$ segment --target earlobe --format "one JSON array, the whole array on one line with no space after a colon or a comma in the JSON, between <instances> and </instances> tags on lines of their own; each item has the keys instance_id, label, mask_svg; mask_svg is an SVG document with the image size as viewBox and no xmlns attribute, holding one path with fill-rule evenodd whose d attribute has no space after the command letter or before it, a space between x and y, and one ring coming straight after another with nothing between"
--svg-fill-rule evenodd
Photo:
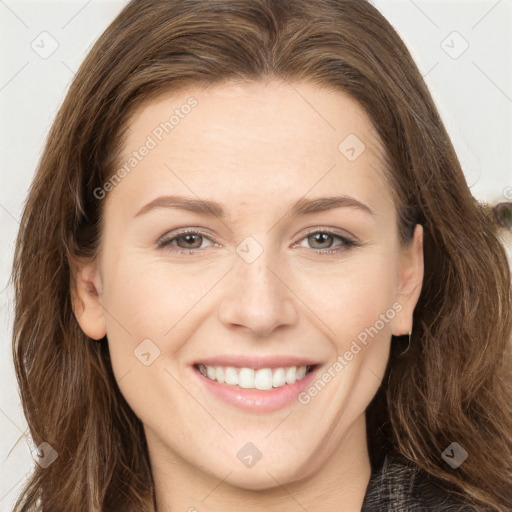
<instances>
[{"instance_id":1,"label":"earlobe","mask_svg":"<svg viewBox=\"0 0 512 512\"><path fill-rule=\"evenodd\" d=\"M392 334L396 336L409 335L412 330L412 322L414 309L420 297L423 282L424 272L423 247L423 226L418 223L415 227L412 243L402 253L399 272L399 284L396 296L396 300L401 306L400 311L394 319L392 327Z\"/></svg>"},{"instance_id":2,"label":"earlobe","mask_svg":"<svg viewBox=\"0 0 512 512\"><path fill-rule=\"evenodd\" d=\"M96 340L102 339L106 334L106 320L103 306L101 304L101 294L102 286L101 279L96 265L93 261L83 264L79 264L76 269L74 287L72 301L74 314L83 332L89 337Z\"/></svg>"}]
</instances>

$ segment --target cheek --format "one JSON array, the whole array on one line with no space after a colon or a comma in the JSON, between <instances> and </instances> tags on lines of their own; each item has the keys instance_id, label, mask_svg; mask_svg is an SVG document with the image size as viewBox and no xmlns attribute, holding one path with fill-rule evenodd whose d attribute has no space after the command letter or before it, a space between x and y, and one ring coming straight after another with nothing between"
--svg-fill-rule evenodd
<instances>
[{"instance_id":1,"label":"cheek","mask_svg":"<svg viewBox=\"0 0 512 512\"><path fill-rule=\"evenodd\" d=\"M328 267L324 267L326 271L320 272L313 270L298 272L300 285L299 293L306 306L317 314L318 318L328 327L329 337L336 337L341 343L356 336L367 327L373 326L377 320L391 308L395 300L396 280L396 274L395 261L389 252L381 251L369 251L360 257L355 257Z\"/></svg>"},{"instance_id":2,"label":"cheek","mask_svg":"<svg viewBox=\"0 0 512 512\"><path fill-rule=\"evenodd\" d=\"M187 322L181 321L199 298L187 292L187 283L177 272L171 275L164 265L127 254L122 258L112 258L113 264L107 268L103 300L104 308L107 312L107 335L112 368L121 393L137 416L145 423L152 424L160 418L162 413L162 403L170 402L166 390L174 390L175 396L180 397L180 387L175 384L171 375L174 371L171 361L190 334L183 331Z\"/></svg>"},{"instance_id":3,"label":"cheek","mask_svg":"<svg viewBox=\"0 0 512 512\"><path fill-rule=\"evenodd\" d=\"M113 263L106 266L104 292L102 299L104 308L107 313L107 334L114 371L120 375L133 365L139 345L144 342L151 348L151 344L144 340L150 340L157 348L154 352L159 353L168 360L172 358L197 328L197 318L207 302L205 298L225 271L213 268L198 271L193 265L169 263L128 251L123 255L108 258Z\"/></svg>"}]
</instances>

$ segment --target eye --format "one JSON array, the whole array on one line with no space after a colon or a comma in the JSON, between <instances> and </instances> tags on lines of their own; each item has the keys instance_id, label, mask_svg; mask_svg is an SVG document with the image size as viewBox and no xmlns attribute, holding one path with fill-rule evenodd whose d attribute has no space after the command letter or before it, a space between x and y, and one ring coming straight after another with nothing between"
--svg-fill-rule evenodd
<instances>
[{"instance_id":1,"label":"eye","mask_svg":"<svg viewBox=\"0 0 512 512\"><path fill-rule=\"evenodd\" d=\"M158 248L164 248L169 249L180 254L192 254L196 252L205 250L201 246L204 240L210 240L203 232L192 230L187 230L185 231L170 233L163 236L157 243ZM212 245L218 245L214 241Z\"/></svg>"},{"instance_id":2,"label":"eye","mask_svg":"<svg viewBox=\"0 0 512 512\"><path fill-rule=\"evenodd\" d=\"M312 231L302 240L306 240L320 255L338 254L358 245L355 241L345 236L340 235L327 230ZM339 244L333 248L334 241L335 239L339 240Z\"/></svg>"}]
</instances>

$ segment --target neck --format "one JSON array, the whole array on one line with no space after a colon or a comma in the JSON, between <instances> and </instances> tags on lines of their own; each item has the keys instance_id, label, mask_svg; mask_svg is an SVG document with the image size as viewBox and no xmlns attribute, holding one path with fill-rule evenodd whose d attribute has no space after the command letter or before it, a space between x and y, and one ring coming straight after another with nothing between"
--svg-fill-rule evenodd
<instances>
[{"instance_id":1,"label":"neck","mask_svg":"<svg viewBox=\"0 0 512 512\"><path fill-rule=\"evenodd\" d=\"M341 441L335 446L318 466L318 470L291 482L280 482L274 481L271 487L257 491L240 488L229 484L229 475L218 478L190 464L174 453L170 456L163 456L163 446L157 446L159 442L150 443L148 437L148 446L153 445L154 450L149 449L154 482L158 512L219 512L227 510L244 510L244 512L258 512L263 509L269 512L295 512L299 510L321 510L325 512L360 512L371 473L366 436L365 414L363 414L351 427Z\"/></svg>"}]
</instances>

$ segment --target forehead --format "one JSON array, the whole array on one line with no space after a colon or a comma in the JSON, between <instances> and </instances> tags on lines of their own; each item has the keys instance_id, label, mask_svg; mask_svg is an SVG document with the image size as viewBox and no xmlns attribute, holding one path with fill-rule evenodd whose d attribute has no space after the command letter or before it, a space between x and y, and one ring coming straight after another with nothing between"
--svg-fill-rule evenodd
<instances>
[{"instance_id":1,"label":"forehead","mask_svg":"<svg viewBox=\"0 0 512 512\"><path fill-rule=\"evenodd\" d=\"M129 178L114 190L114 195L128 190L128 182L138 195L149 201L157 188L170 188L169 193L178 192L219 199L230 197L251 197L264 201L293 199L302 196L337 192L354 195L363 201L384 204L391 199L384 176L383 149L372 123L360 105L346 94L309 83L290 83L273 80L265 83L239 83L231 82L203 87L191 87L172 94L166 94L148 103L131 117L125 139L119 165L126 164L144 146L151 147L132 167ZM261 203L254 202L254 207L261 207Z\"/></svg>"}]
</instances>

